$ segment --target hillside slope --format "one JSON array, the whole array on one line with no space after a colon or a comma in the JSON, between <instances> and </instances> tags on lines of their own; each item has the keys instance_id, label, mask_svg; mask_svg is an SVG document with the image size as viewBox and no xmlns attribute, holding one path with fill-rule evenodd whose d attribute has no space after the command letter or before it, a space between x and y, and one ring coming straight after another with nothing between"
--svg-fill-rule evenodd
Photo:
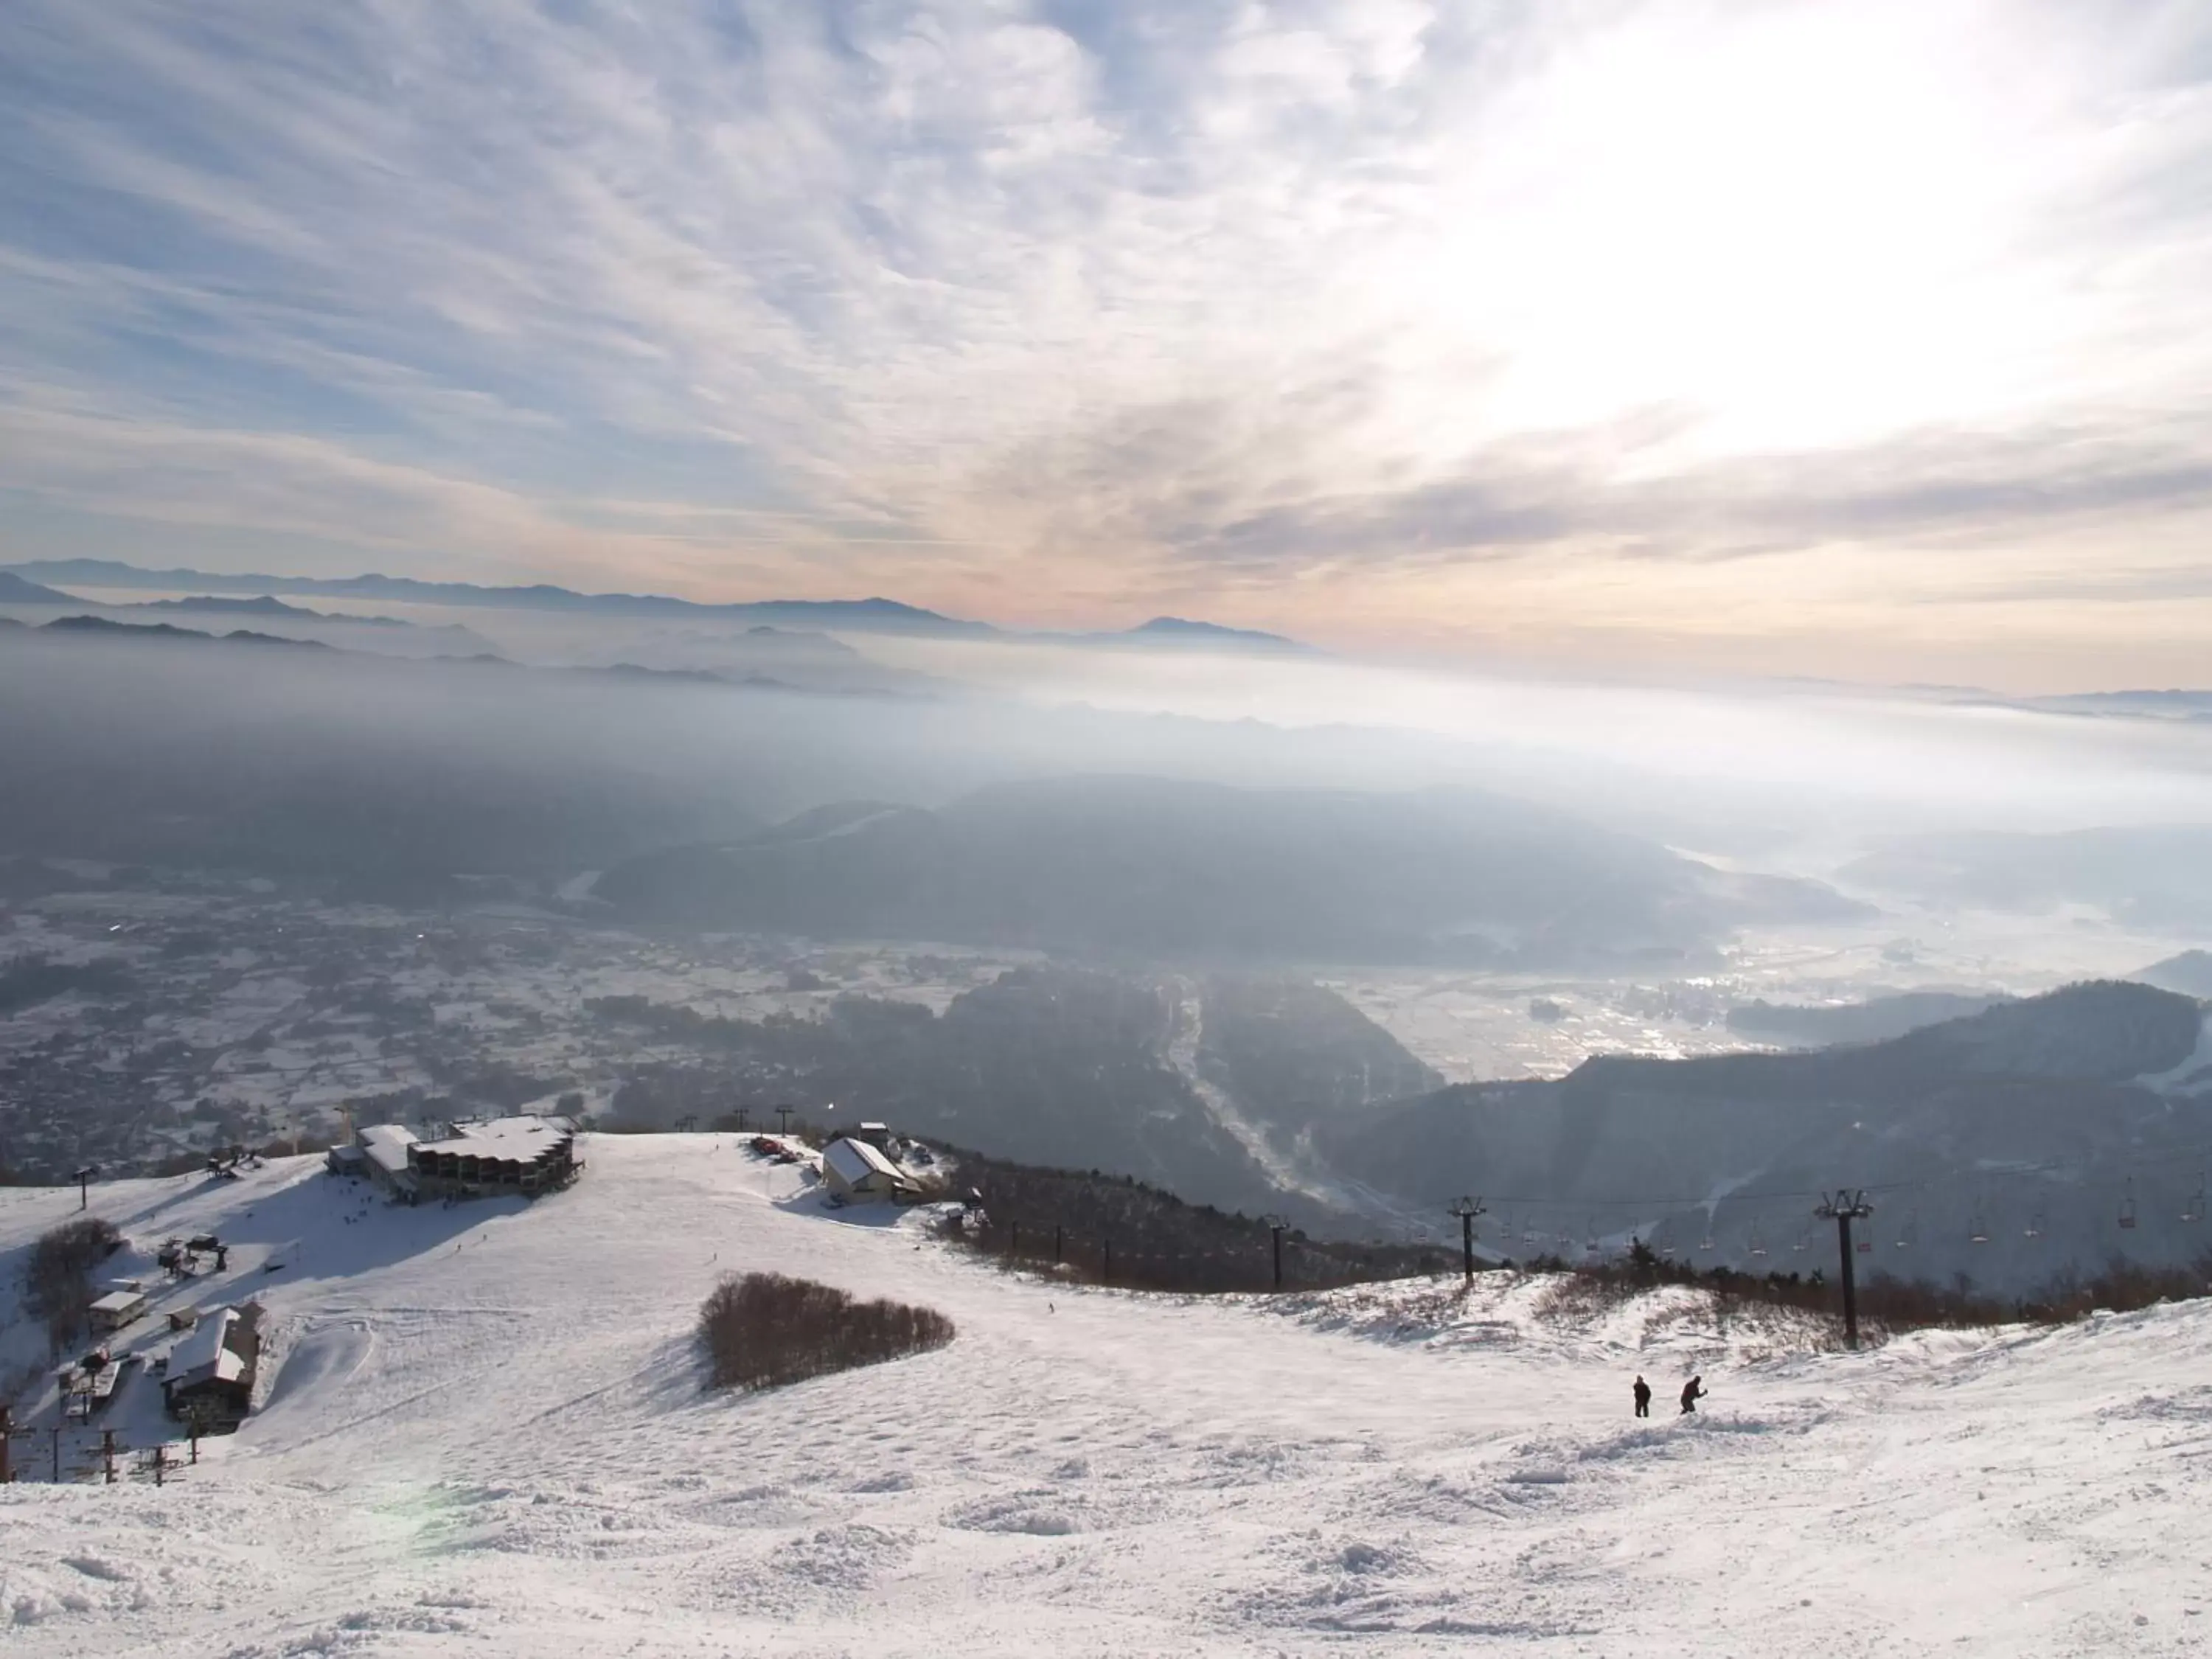
<instances>
[{"instance_id":1,"label":"hillside slope","mask_svg":"<svg viewBox=\"0 0 2212 1659\"><path fill-rule=\"evenodd\" d=\"M1452 1193L1482 1192L1514 1220L1509 1253L1582 1252L1589 1236L1619 1245L1636 1232L1661 1248L1744 1267L1810 1268L1823 1258L1795 1249L1812 1227L1813 1192L1837 1185L1877 1188L1879 1252L1861 1268L1944 1281L1963 1271L1987 1288L2024 1292L2069 1267L2092 1274L2119 1251L2156 1262L2187 1262L2212 1243L2212 1222L2183 1220L2212 1156L2212 1039L2196 1001L2140 984L2086 983L1917 1030L1885 1042L1802 1053L1735 1054L1676 1060L1620 1056L1595 1058L1558 1081L1449 1087L1317 1137L1329 1164L1351 1179L1437 1209ZM2141 1225L2118 1225L2131 1192Z\"/></svg>"},{"instance_id":2,"label":"hillside slope","mask_svg":"<svg viewBox=\"0 0 2212 1659\"><path fill-rule=\"evenodd\" d=\"M1364 1297L1188 1303L1013 1279L924 1241L912 1222L825 1214L724 1137L592 1139L580 1184L533 1207L365 1208L300 1160L215 1185L188 1178L95 1189L96 1204L139 1241L210 1227L235 1242L228 1283L196 1282L173 1300L263 1296L277 1341L261 1413L165 1487L16 1485L0 1503L0 1601L25 1651L58 1656L187 1654L1333 1655L1464 1651L1488 1641L1534 1654L2171 1652L2197 1638L2211 1514L2200 1446L2212 1361L2212 1313L2190 1305L2039 1335L1912 1339L1876 1353L1759 1360L1678 1305L1570 1333L1537 1324L1513 1281L1499 1280L1441 1325ZM772 1267L938 1306L959 1324L940 1352L747 1399L701 1395L690 1315L719 1271ZM1641 1369L1669 1396L1694 1367L1712 1393L1699 1419L1632 1423L1626 1383ZM0 1252L73 1212L75 1192L0 1191ZM137 1434L143 1401L114 1408Z\"/></svg>"}]
</instances>

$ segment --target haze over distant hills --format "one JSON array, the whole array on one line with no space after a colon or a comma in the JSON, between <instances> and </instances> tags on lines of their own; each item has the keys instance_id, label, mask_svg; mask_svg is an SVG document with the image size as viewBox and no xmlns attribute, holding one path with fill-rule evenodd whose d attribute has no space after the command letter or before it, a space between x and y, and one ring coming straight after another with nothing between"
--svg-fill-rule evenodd
<instances>
[{"instance_id":1,"label":"haze over distant hills","mask_svg":"<svg viewBox=\"0 0 2212 1659\"><path fill-rule=\"evenodd\" d=\"M1865 914L1818 883L1729 876L1644 841L1510 799L1463 789L1394 794L1241 788L1139 777L1066 777L996 786L934 811L872 801L826 805L744 842L653 853L607 872L595 894L639 917L708 926L790 929L817 936L966 941L1206 960L1262 959L1476 965L1679 961L1705 951L1729 928L1753 920L1838 921Z\"/></svg>"},{"instance_id":2,"label":"haze over distant hills","mask_svg":"<svg viewBox=\"0 0 2212 1659\"><path fill-rule=\"evenodd\" d=\"M2130 976L2142 982L2203 1000L2212 1000L2212 951L2195 948L2163 959Z\"/></svg>"},{"instance_id":3,"label":"haze over distant hills","mask_svg":"<svg viewBox=\"0 0 2212 1659\"><path fill-rule=\"evenodd\" d=\"M32 581L12 570L0 568L0 605L74 605L82 602L71 596Z\"/></svg>"},{"instance_id":4,"label":"haze over distant hills","mask_svg":"<svg viewBox=\"0 0 2212 1659\"><path fill-rule=\"evenodd\" d=\"M2068 904L2096 907L2127 922L2160 929L2212 925L2212 824L2144 824L2107 827L2040 835L1990 830L1954 832L1899 838L1850 864L1838 874L1852 884L1929 905L1968 905L2043 914Z\"/></svg>"},{"instance_id":5,"label":"haze over distant hills","mask_svg":"<svg viewBox=\"0 0 2212 1659\"><path fill-rule=\"evenodd\" d=\"M1887 1040L1928 1025L1983 1012L2008 998L2002 994L1924 990L1869 997L1864 1000L1831 1006L1776 1004L1759 1000L1732 1008L1726 1018L1729 1029L1753 1040L1791 1047L1812 1048Z\"/></svg>"},{"instance_id":6,"label":"haze over distant hills","mask_svg":"<svg viewBox=\"0 0 2212 1659\"><path fill-rule=\"evenodd\" d=\"M1046 637L1065 642L1296 652L1311 649L1279 635L1164 616L1119 633L1026 635L882 598L820 600L785 599L714 604L651 594L586 593L550 584L493 586L367 574L339 579L258 574L228 574L184 568L149 569L112 560L78 558L33 561L0 568L0 584L10 578L53 596L48 600L21 597L12 603L81 603L44 585L143 591L172 591L214 596L289 593L431 605L519 610L608 617L724 620L831 630L971 639ZM0 603L10 602L0 586Z\"/></svg>"}]
</instances>

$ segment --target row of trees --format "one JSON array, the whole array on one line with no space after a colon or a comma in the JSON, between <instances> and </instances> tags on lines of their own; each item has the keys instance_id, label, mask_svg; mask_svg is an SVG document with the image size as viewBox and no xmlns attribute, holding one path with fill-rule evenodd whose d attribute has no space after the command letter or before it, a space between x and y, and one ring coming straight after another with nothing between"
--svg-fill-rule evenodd
<instances>
[{"instance_id":1,"label":"row of trees","mask_svg":"<svg viewBox=\"0 0 2212 1659\"><path fill-rule=\"evenodd\" d=\"M958 1172L954 1183L981 1198L975 1213L950 1221L951 1236L978 1252L1026 1267L1054 1268L1064 1276L1139 1289L1194 1293L1267 1291L1275 1286L1276 1225L1267 1219L1188 1202L1163 1189L1122 1176L1019 1164L961 1152L951 1154ZM1282 1288L1309 1290L1443 1272L1457 1261L1457 1252L1443 1247L1322 1240L1285 1224L1281 1231Z\"/></svg>"}]
</instances>

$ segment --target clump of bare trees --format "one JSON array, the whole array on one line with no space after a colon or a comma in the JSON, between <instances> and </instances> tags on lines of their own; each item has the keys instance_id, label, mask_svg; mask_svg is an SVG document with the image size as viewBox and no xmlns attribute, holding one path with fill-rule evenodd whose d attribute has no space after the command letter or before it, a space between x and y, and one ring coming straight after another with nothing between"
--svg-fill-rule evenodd
<instances>
[{"instance_id":1,"label":"clump of bare trees","mask_svg":"<svg viewBox=\"0 0 2212 1659\"><path fill-rule=\"evenodd\" d=\"M121 1246L123 1237L112 1223L97 1217L82 1217L47 1231L36 1242L25 1268L26 1300L32 1314L46 1322L51 1347L59 1352L86 1328L93 1296L92 1271Z\"/></svg>"},{"instance_id":2,"label":"clump of bare trees","mask_svg":"<svg viewBox=\"0 0 2212 1659\"><path fill-rule=\"evenodd\" d=\"M2150 1267L2115 1257L2103 1273L2085 1279L2069 1269L2026 1296L2002 1296L1979 1289L1963 1273L1946 1285L1877 1272L1856 1289L1861 1328L1878 1341L1889 1334L1923 1328L1981 1328L2016 1322L2060 1324L2086 1318L2094 1310L2132 1311L2159 1304L2212 1296L2212 1251L2184 1266ZM1838 1308L1838 1292L1820 1272L1754 1274L1718 1265L1707 1270L1661 1258L1638 1240L1626 1260L1579 1266L1547 1256L1528 1264L1531 1271L1560 1275L1538 1307L1540 1315L1569 1318L1595 1317L1663 1284L1707 1290L1723 1323L1731 1315L1762 1305L1830 1316Z\"/></svg>"},{"instance_id":3,"label":"clump of bare trees","mask_svg":"<svg viewBox=\"0 0 2212 1659\"><path fill-rule=\"evenodd\" d=\"M711 1364L711 1386L763 1389L940 1347L954 1339L954 1323L940 1312L884 1299L861 1300L827 1285L780 1274L757 1273L725 1277L702 1305L699 1334Z\"/></svg>"}]
</instances>

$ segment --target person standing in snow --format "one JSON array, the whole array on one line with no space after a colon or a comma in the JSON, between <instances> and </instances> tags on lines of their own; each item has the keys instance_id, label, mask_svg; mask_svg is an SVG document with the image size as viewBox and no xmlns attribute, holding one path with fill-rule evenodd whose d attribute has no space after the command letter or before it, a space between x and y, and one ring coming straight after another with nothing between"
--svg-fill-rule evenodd
<instances>
[{"instance_id":1,"label":"person standing in snow","mask_svg":"<svg viewBox=\"0 0 2212 1659\"><path fill-rule=\"evenodd\" d=\"M1648 1418L1652 1391L1642 1376L1638 1374L1633 1384L1634 1413L1637 1418Z\"/></svg>"},{"instance_id":2,"label":"person standing in snow","mask_svg":"<svg viewBox=\"0 0 2212 1659\"><path fill-rule=\"evenodd\" d=\"M1705 1392L1702 1388L1700 1376L1693 1376L1685 1386L1680 1395L1680 1411L1682 1414L1694 1414L1696 1411L1696 1401L1704 1396Z\"/></svg>"}]
</instances>

